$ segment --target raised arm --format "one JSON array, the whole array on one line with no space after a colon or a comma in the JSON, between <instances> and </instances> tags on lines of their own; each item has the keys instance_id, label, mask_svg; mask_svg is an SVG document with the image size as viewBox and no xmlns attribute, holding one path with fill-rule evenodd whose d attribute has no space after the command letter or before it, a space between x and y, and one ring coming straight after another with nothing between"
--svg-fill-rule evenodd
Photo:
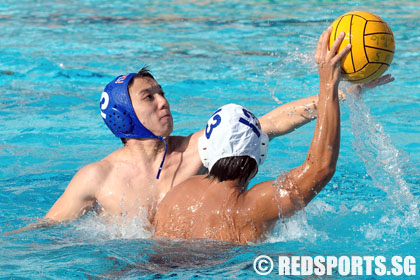
<instances>
[{"instance_id":1,"label":"raised arm","mask_svg":"<svg viewBox=\"0 0 420 280\"><path fill-rule=\"evenodd\" d=\"M315 119L316 119L318 113L317 110L319 98L318 95L315 95L287 103L278 107L259 118L262 129L264 133L268 134L270 140L276 137L289 133ZM339 88L338 91L339 100L342 101L346 99L346 95L349 94L359 95L364 89L383 85L393 81L394 79L391 74L387 74L367 83L361 84L354 84L348 87L345 92Z\"/></svg>"},{"instance_id":2,"label":"raised arm","mask_svg":"<svg viewBox=\"0 0 420 280\"><path fill-rule=\"evenodd\" d=\"M287 103L278 107L261 117L259 119L263 132L267 134L271 140L276 137L289 133L315 119L316 119L318 112L317 108L319 96L315 95ZM354 84L348 87L345 92L338 88L338 95L340 102L345 100L348 94L359 95L366 89L386 84L395 80L389 73L370 82L362 84Z\"/></svg>"},{"instance_id":3,"label":"raised arm","mask_svg":"<svg viewBox=\"0 0 420 280\"><path fill-rule=\"evenodd\" d=\"M259 119L263 132L268 134L270 140L276 137L289 133L313 120L317 118L318 95L315 95L287 103L278 107L261 117ZM339 101L345 100L346 94L342 90L338 89Z\"/></svg>"},{"instance_id":4,"label":"raised arm","mask_svg":"<svg viewBox=\"0 0 420 280\"><path fill-rule=\"evenodd\" d=\"M312 96L298 100L280 106L261 117L259 119L261 125L262 131L268 135L270 140L278 136L286 134L311 121L315 119L317 114L317 110L318 96Z\"/></svg>"},{"instance_id":5,"label":"raised arm","mask_svg":"<svg viewBox=\"0 0 420 280\"><path fill-rule=\"evenodd\" d=\"M340 34L330 52L328 48L328 44L331 28L328 28L321 36L317 47L316 58L320 80L320 91L318 105L318 116L312 141L304 163L281 176L277 180L267 181L259 184L250 189L244 196L244 205L253 213L252 218L257 222L266 222L278 218L279 210L281 215L288 217L304 207L318 194L329 181L334 174L339 152L340 138L340 115L338 89L340 78L340 59L350 51L350 46L345 47L340 53L336 54L338 47L344 38L344 34Z\"/></svg>"}]
</instances>

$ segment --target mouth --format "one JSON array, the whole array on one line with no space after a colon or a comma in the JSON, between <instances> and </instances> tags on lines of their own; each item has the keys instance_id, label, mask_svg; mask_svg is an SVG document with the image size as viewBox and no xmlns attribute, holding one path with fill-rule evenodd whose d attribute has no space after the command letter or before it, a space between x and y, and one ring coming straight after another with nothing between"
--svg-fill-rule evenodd
<instances>
[{"instance_id":1,"label":"mouth","mask_svg":"<svg viewBox=\"0 0 420 280\"><path fill-rule=\"evenodd\" d=\"M171 119L172 117L173 116L169 113L166 114L160 117L160 119Z\"/></svg>"}]
</instances>

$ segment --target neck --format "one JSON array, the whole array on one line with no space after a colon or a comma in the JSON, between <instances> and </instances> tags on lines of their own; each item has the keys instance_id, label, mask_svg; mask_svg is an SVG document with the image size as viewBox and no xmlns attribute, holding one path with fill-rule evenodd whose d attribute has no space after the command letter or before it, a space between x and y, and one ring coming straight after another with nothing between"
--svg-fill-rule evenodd
<instances>
[{"instance_id":1,"label":"neck","mask_svg":"<svg viewBox=\"0 0 420 280\"><path fill-rule=\"evenodd\" d=\"M232 194L239 195L246 189L247 185L242 185L239 180L239 179L223 181L223 182L218 181L218 179L214 179L214 180L206 178L209 180L209 185L211 185L211 188L217 192L217 190L224 189L228 189L230 190Z\"/></svg>"},{"instance_id":2,"label":"neck","mask_svg":"<svg viewBox=\"0 0 420 280\"><path fill-rule=\"evenodd\" d=\"M157 159L162 160L162 156L165 150L165 146L162 140L156 139L128 139L125 145L122 150L129 155L129 156L137 161L153 162Z\"/></svg>"}]
</instances>

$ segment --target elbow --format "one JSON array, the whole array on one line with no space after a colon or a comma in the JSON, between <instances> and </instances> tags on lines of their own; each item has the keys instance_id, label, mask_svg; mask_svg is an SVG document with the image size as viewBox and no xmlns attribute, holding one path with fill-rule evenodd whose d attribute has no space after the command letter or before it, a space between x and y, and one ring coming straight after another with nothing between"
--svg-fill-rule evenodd
<instances>
[{"instance_id":1,"label":"elbow","mask_svg":"<svg viewBox=\"0 0 420 280\"><path fill-rule=\"evenodd\" d=\"M309 171L311 175L312 174L314 182L315 181L323 181L331 179L334 174L336 170L336 165L337 161L331 158L330 159L318 160L312 161L308 158L306 162L306 165L304 165L304 171Z\"/></svg>"},{"instance_id":2,"label":"elbow","mask_svg":"<svg viewBox=\"0 0 420 280\"><path fill-rule=\"evenodd\" d=\"M298 211L302 209L317 195L326 186L333 176L336 170L336 162L335 162L314 163L308 167L309 166L304 167L308 173L306 179L302 183L302 187L299 187L298 194L292 198L294 206L295 206L292 213Z\"/></svg>"},{"instance_id":3,"label":"elbow","mask_svg":"<svg viewBox=\"0 0 420 280\"><path fill-rule=\"evenodd\" d=\"M324 182L328 183L335 173L336 169L336 163L332 164L324 165L322 165L319 169L317 173L319 177L320 181L324 181Z\"/></svg>"}]
</instances>

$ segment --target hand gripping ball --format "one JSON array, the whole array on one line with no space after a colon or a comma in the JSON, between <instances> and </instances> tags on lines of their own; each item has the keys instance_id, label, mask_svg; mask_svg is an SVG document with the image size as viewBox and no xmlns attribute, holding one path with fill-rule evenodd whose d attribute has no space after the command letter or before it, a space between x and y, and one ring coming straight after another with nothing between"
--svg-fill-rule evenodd
<instances>
[{"instance_id":1,"label":"hand gripping ball","mask_svg":"<svg viewBox=\"0 0 420 280\"><path fill-rule=\"evenodd\" d=\"M363 83L368 82L382 75L387 69L391 63L394 55L395 45L393 33L385 21L378 16L368 12L362 11L353 11L345 14L336 19L332 24L332 30L329 44L330 50L336 38L342 30L346 33L345 37L339 48L338 52L342 50L349 42L352 46L351 51L341 60L342 77L350 82L359 83Z\"/></svg>"}]
</instances>

